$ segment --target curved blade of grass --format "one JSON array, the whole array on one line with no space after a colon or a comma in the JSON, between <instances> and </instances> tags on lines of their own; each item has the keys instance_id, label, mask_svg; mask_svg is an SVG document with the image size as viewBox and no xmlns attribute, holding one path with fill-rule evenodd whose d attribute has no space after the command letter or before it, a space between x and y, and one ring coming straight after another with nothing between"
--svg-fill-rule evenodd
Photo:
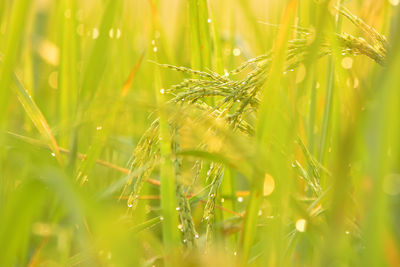
<instances>
[{"instance_id":1,"label":"curved blade of grass","mask_svg":"<svg viewBox=\"0 0 400 267\"><path fill-rule=\"evenodd\" d=\"M44 139L56 158L58 162L62 165L63 163L58 145L46 120L44 116L38 107L29 93L22 85L22 84L15 74L14 76L15 86L13 86L20 102L28 115L37 129L41 134Z\"/></svg>"}]
</instances>

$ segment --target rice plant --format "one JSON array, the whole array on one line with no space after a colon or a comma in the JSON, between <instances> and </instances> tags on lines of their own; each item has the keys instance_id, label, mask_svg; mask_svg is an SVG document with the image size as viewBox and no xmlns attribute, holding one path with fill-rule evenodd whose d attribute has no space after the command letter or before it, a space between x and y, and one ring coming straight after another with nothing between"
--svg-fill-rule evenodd
<instances>
[{"instance_id":1,"label":"rice plant","mask_svg":"<svg viewBox=\"0 0 400 267\"><path fill-rule=\"evenodd\" d=\"M14 0L0 3L0 101L3 112L0 118L0 190L0 266L299 266L400 266L399 199L400 195L399 154L399 76L400 62L398 28L400 21L397 1L272 1L211 1L201 0L179 1L36 1Z\"/></svg>"}]
</instances>

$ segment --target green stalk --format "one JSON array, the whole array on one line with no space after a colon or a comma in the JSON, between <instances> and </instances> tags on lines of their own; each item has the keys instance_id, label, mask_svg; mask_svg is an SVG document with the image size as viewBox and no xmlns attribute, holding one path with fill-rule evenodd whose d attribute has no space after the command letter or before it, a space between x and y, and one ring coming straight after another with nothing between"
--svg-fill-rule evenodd
<instances>
[{"instance_id":1,"label":"green stalk","mask_svg":"<svg viewBox=\"0 0 400 267\"><path fill-rule=\"evenodd\" d=\"M0 112L0 125L2 128L5 127L5 121L7 114L7 108L10 102L10 85L12 84L13 76L13 71L14 67L17 62L18 58L18 54L21 42L24 32L24 26L27 19L27 15L30 8L31 1L27 0L17 0L13 2L13 3L7 29L4 48L4 56L2 64L0 66L0 106L3 110L3 112Z\"/></svg>"},{"instance_id":2,"label":"green stalk","mask_svg":"<svg viewBox=\"0 0 400 267\"><path fill-rule=\"evenodd\" d=\"M61 21L60 23L62 26L60 45L60 56L59 89L59 107L60 105L59 120L61 123L61 130L59 139L61 146L67 146L68 138L65 133L64 129L67 129L68 125L71 125L70 121L73 117L76 111L77 99L77 74L76 70L77 62L76 31L76 25L74 17L76 13L76 0L65 0L61 2L62 9L61 7L59 16ZM70 12L70 17L65 16L64 12Z\"/></svg>"},{"instance_id":3,"label":"green stalk","mask_svg":"<svg viewBox=\"0 0 400 267\"><path fill-rule=\"evenodd\" d=\"M179 243L179 238L177 224L178 226L178 221L176 209L177 205L176 190L176 181L173 164L170 156L171 154L171 139L168 122L168 118L164 106L166 102L163 94L160 93L161 87L161 76L157 67L155 70L155 85L157 104L159 107L159 116L160 152L162 160L160 166L160 177L161 185L160 189L161 201L161 207L163 219L162 225L163 235L163 241L166 251L165 258L167 266L174 266L176 250Z\"/></svg>"},{"instance_id":4,"label":"green stalk","mask_svg":"<svg viewBox=\"0 0 400 267\"><path fill-rule=\"evenodd\" d=\"M193 69L204 70L211 67L211 41L210 24L213 23L212 19L209 15L207 0L189 0L189 15L190 33L191 55L191 64Z\"/></svg>"},{"instance_id":5,"label":"green stalk","mask_svg":"<svg viewBox=\"0 0 400 267\"><path fill-rule=\"evenodd\" d=\"M209 10L208 12L211 22L210 24L211 28L213 47L213 54L212 54L215 59L213 66L214 67L215 67L217 73L222 74L223 74L224 68L223 62L222 51L221 42L219 32L216 23L214 14L209 4L208 5Z\"/></svg>"},{"instance_id":6,"label":"green stalk","mask_svg":"<svg viewBox=\"0 0 400 267\"><path fill-rule=\"evenodd\" d=\"M173 151L171 147L172 142L170 129L168 119L168 115L166 111L166 104L167 102L164 93L162 78L159 67L156 67L154 71L154 87L158 109L159 123L159 141L161 162L160 163L160 196L162 220L162 228L163 242L165 251L164 258L166 266L176 266L178 257L179 240L178 223L178 213L176 209L178 206L176 187L177 182L171 155ZM155 50L152 57L155 62L158 62L158 56ZM155 39L155 47L160 46ZM153 30L157 29L157 25L153 25Z\"/></svg>"},{"instance_id":7,"label":"green stalk","mask_svg":"<svg viewBox=\"0 0 400 267\"><path fill-rule=\"evenodd\" d=\"M297 0L291 0L286 7L282 19L282 26L279 31L274 46L274 57L272 61L269 78L263 88L263 98L260 104L256 129L256 139L261 146L268 150L272 135L272 129L281 131L278 134L283 131L279 121L280 116L278 115L279 91L281 79L284 69L284 65L287 49L287 42L296 12L297 4ZM255 172L252 181L249 203L247 208L240 240L241 247L240 266L245 266L248 262L250 251L256 235L257 229L258 213L263 194L263 188L264 174Z\"/></svg>"},{"instance_id":8,"label":"green stalk","mask_svg":"<svg viewBox=\"0 0 400 267\"><path fill-rule=\"evenodd\" d=\"M323 163L324 157L326 152L328 135L329 135L329 127L332 115L333 104L334 84L335 68L334 61L332 58L333 54L329 59L328 68L327 81L326 96L324 108L324 112L322 126L321 139L319 155L319 162ZM339 32L341 25L341 16L338 14L336 18L336 32ZM342 4L342 0L338 1L339 6Z\"/></svg>"},{"instance_id":9,"label":"green stalk","mask_svg":"<svg viewBox=\"0 0 400 267\"><path fill-rule=\"evenodd\" d=\"M108 50L110 46L110 39L108 34L109 30L113 25L121 3L117 1L109 1L101 22L98 39L93 42L95 42L88 60L82 85L79 97L80 102L77 112L77 121L81 120L85 117L85 113L94 96L99 89L102 76L106 69L108 59L103 52ZM108 134L111 130L111 120L117 111L118 107L114 106L111 111L109 117L105 120L104 125L99 124L100 128L96 129L95 136L88 150L86 158L80 165L77 171L76 180L80 180L81 184L85 183L89 174L94 166L104 147ZM76 158L76 138L72 144L71 144L72 149L71 149L70 159ZM64 67L66 68L73 62L64 62L65 66ZM69 85L73 86L73 81L69 81ZM75 136L77 136L78 129L76 129ZM101 130L103 126L105 129ZM70 104L72 104L72 98ZM67 69L62 70L67 71Z\"/></svg>"},{"instance_id":10,"label":"green stalk","mask_svg":"<svg viewBox=\"0 0 400 267\"><path fill-rule=\"evenodd\" d=\"M190 37L190 45L191 65L192 69L196 69L199 70L203 69L203 65L202 60L200 46L201 48L200 39L199 21L198 10L198 0L189 0L189 15Z\"/></svg>"}]
</instances>

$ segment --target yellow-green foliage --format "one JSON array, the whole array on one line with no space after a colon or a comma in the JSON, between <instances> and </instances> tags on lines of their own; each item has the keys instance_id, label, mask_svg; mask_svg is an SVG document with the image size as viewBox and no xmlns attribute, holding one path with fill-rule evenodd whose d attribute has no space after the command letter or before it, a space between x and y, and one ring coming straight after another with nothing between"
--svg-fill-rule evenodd
<instances>
[{"instance_id":1,"label":"yellow-green foliage","mask_svg":"<svg viewBox=\"0 0 400 267\"><path fill-rule=\"evenodd\" d=\"M400 119L400 49L398 1L315 1L311 0L263 1L152 0L146 1L2 0L0 7L0 266L343 266L400 266Z\"/></svg>"}]
</instances>

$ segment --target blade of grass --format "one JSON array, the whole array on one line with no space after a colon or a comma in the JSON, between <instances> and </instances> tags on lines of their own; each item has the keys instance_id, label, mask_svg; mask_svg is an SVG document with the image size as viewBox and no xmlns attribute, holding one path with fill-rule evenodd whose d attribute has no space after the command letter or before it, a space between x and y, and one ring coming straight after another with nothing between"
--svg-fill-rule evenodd
<instances>
[{"instance_id":1,"label":"blade of grass","mask_svg":"<svg viewBox=\"0 0 400 267\"><path fill-rule=\"evenodd\" d=\"M213 63L213 67L215 67L217 73L221 74L222 75L224 71L224 66L222 52L222 45L221 43L219 31L216 23L214 14L210 6L210 4L208 4L209 11L208 11L211 21L210 26L212 34L213 52L213 58L215 59Z\"/></svg>"},{"instance_id":2,"label":"blade of grass","mask_svg":"<svg viewBox=\"0 0 400 267\"><path fill-rule=\"evenodd\" d=\"M13 81L13 71L14 67L17 62L19 49L22 37L23 37L25 21L26 21L28 12L30 7L31 1L27 0L17 0L12 3L11 15L9 19L7 33L6 31L7 37L4 46L4 54L0 68L0 105L4 111L0 113L0 126L4 129L7 115L6 111L9 104L10 94L10 87Z\"/></svg>"},{"instance_id":3,"label":"blade of grass","mask_svg":"<svg viewBox=\"0 0 400 267\"><path fill-rule=\"evenodd\" d=\"M256 138L263 147L268 150L270 140L271 136L271 132L282 128L277 120L281 116L277 116L278 109L276 105L280 102L278 99L278 95L281 78L284 70L284 65L287 48L287 42L290 32L290 28L293 23L296 12L297 4L297 0L291 0L287 4L283 14L280 30L274 44L273 53L274 53L268 80L263 87L264 96L260 104L256 129ZM245 266L249 258L251 248L256 237L259 208L262 199L263 191L264 174L254 173L252 181L250 198L246 210L246 215L243 223L243 227L240 239L240 244L241 248L239 266ZM279 135L281 132L277 132Z\"/></svg>"},{"instance_id":4,"label":"blade of grass","mask_svg":"<svg viewBox=\"0 0 400 267\"><path fill-rule=\"evenodd\" d=\"M211 42L210 29L209 25L212 21L208 14L208 7L207 0L189 0L189 15L190 33L191 55L191 65L193 69L199 70L203 70L211 67Z\"/></svg>"},{"instance_id":5,"label":"blade of grass","mask_svg":"<svg viewBox=\"0 0 400 267\"><path fill-rule=\"evenodd\" d=\"M60 46L60 59L59 84L58 86L59 90L59 120L61 123L61 128L65 130L76 113L77 101L77 85L78 87L77 78L77 64L76 27L74 16L77 10L75 0L63 0L61 3L61 7L59 11L60 23L62 26ZM62 132L60 132L59 140L62 146L66 146L69 138ZM70 16L65 16L66 11L70 13Z\"/></svg>"},{"instance_id":6,"label":"blade of grass","mask_svg":"<svg viewBox=\"0 0 400 267\"><path fill-rule=\"evenodd\" d=\"M108 51L110 42L109 34L109 30L111 29L115 19L118 13L120 5L120 1L116 1L110 0L106 6L101 22L99 29L99 36L95 41L86 66L84 74L81 88L80 93L80 101L90 101L98 89L104 72L106 68L109 53L105 53Z\"/></svg>"},{"instance_id":7,"label":"blade of grass","mask_svg":"<svg viewBox=\"0 0 400 267\"><path fill-rule=\"evenodd\" d=\"M83 119L92 99L98 90L106 68L108 60L108 55L111 54L106 52L110 46L109 30L111 29L118 12L121 1L108 1L98 30L99 34L98 38L95 40L86 65L84 69L84 73L82 83L79 90L76 116L74 118L79 124ZM70 147L71 152L68 167L72 171L75 166L74 158L75 160L78 147L78 136L79 128L77 125L73 130ZM99 146L102 140L101 136L98 135L96 145L91 146L92 151L90 154L96 155L100 151ZM86 173L82 177L86 178ZM91 164L88 164L88 170ZM79 177L79 170L78 172L77 171Z\"/></svg>"},{"instance_id":8,"label":"blade of grass","mask_svg":"<svg viewBox=\"0 0 400 267\"><path fill-rule=\"evenodd\" d=\"M22 85L19 79L14 75L15 86L13 86L18 98L24 109L26 113L30 118L35 126L42 136L51 150L52 154L56 158L60 165L63 165L63 161L60 154L60 150L57 143L47 122L44 116L36 104L31 96L28 92Z\"/></svg>"},{"instance_id":9,"label":"blade of grass","mask_svg":"<svg viewBox=\"0 0 400 267\"><path fill-rule=\"evenodd\" d=\"M1 42L3 43L0 47L4 53L3 57L0 53L0 107L2 108L2 112L0 112L0 130L3 131L7 129L8 119L8 109L11 102L11 92L10 87L13 81L13 71L18 59L19 48L24 32L24 25L26 21L29 8L32 1L26 0L16 0L18 1L8 2L11 6L8 24L5 25L7 16L5 15L7 1L1 1L0 8L0 29L4 25L8 26L6 30L6 38ZM0 137L0 206L0 210L6 197L9 193L7 191L7 178L4 176L3 171L6 165L6 152L2 137Z\"/></svg>"},{"instance_id":10,"label":"blade of grass","mask_svg":"<svg viewBox=\"0 0 400 267\"><path fill-rule=\"evenodd\" d=\"M7 132L7 135L35 146L43 147L44 148L48 148L47 144L41 141L25 136L10 132ZM112 169L121 173L128 174L130 173L130 169L122 167L106 161L97 158L96 163L99 165ZM149 178L145 179L145 181L156 186L160 186L160 182L156 180ZM61 153L68 155L72 153L67 149L60 147L59 148ZM84 160L87 156L86 154L76 153L78 159Z\"/></svg>"},{"instance_id":11,"label":"blade of grass","mask_svg":"<svg viewBox=\"0 0 400 267\"><path fill-rule=\"evenodd\" d=\"M159 126L160 148L160 152L162 160L160 164L160 178L161 184L160 189L161 203L161 207L163 219L162 227L163 237L163 241L166 252L165 262L166 266L174 266L177 259L177 250L179 243L179 239L177 227L178 223L178 219L176 209L177 205L176 188L176 179L173 164L170 155L172 151L171 148L171 139L167 114L163 107L166 103L162 89L162 84L160 70L155 67L154 74L154 82L157 104L159 107ZM157 61L157 54L154 52L154 60Z\"/></svg>"},{"instance_id":12,"label":"blade of grass","mask_svg":"<svg viewBox=\"0 0 400 267\"><path fill-rule=\"evenodd\" d=\"M397 33L398 29L395 25L399 25L400 17L398 14L393 27L392 41L394 41L389 63L388 68L381 72L380 76L376 81L376 85L373 89L378 89L376 93L377 104L369 111L369 117L364 130L365 138L363 144L367 144L366 163L367 170L371 178L372 186L372 190L365 203L366 214L363 222L364 236L367 245L362 255L361 264L368 264L377 266L390 265L389 259L384 257L390 241L385 237L388 233L392 232L391 227L398 228L392 224L394 207L389 210L389 198L385 189L385 184L391 175L396 175L400 167L399 161L400 157L400 143L398 138L400 133L399 120L399 102L400 96L399 91L400 81L398 73L400 66L400 39Z\"/></svg>"},{"instance_id":13,"label":"blade of grass","mask_svg":"<svg viewBox=\"0 0 400 267\"><path fill-rule=\"evenodd\" d=\"M115 103L107 117L101 119L104 121L104 125L100 126L97 126L98 131L97 131L95 139L92 144L88 151L87 155L77 171L77 175L76 180L80 180L81 184L85 183L89 175L101 153L104 147L108 137L112 129L122 102L126 96L134 80L136 74L140 66L144 56L143 52L132 69L127 79L123 85L121 90L120 97L117 103Z\"/></svg>"},{"instance_id":14,"label":"blade of grass","mask_svg":"<svg viewBox=\"0 0 400 267\"><path fill-rule=\"evenodd\" d=\"M326 152L328 135L329 133L329 123L331 118L333 102L334 86L334 73L335 75L334 68L335 70L334 61L330 57L328 65L327 80L326 95L324 108L324 112L322 126L321 138L319 156L319 162L324 163L324 156ZM336 32L339 32L341 27L341 17L337 13L336 22ZM342 0L338 2L340 8Z\"/></svg>"},{"instance_id":15,"label":"blade of grass","mask_svg":"<svg viewBox=\"0 0 400 267\"><path fill-rule=\"evenodd\" d=\"M198 8L197 4L198 0L189 0L189 16L190 38L190 47L191 61L191 65L192 69L202 70L203 63L202 62L201 52L200 48L201 48L200 42L199 23Z\"/></svg>"}]
</instances>

